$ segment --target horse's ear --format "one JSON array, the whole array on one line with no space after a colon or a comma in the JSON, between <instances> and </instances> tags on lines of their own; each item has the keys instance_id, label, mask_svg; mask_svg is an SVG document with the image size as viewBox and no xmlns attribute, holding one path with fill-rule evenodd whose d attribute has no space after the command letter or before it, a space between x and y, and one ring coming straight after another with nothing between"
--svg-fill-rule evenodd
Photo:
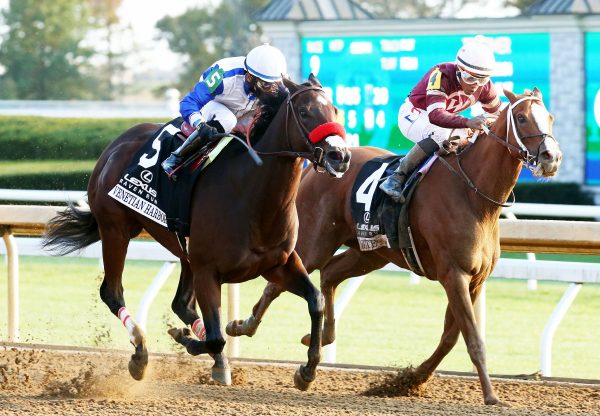
<instances>
[{"instance_id":1,"label":"horse's ear","mask_svg":"<svg viewBox=\"0 0 600 416\"><path fill-rule=\"evenodd\" d=\"M308 78L308 80L312 85L317 87L322 88L322 85L318 80L315 75L311 72Z\"/></svg>"},{"instance_id":2,"label":"horse's ear","mask_svg":"<svg viewBox=\"0 0 600 416\"><path fill-rule=\"evenodd\" d=\"M542 94L540 90L536 87L534 87L532 94L537 97L537 98L542 99Z\"/></svg>"},{"instance_id":3,"label":"horse's ear","mask_svg":"<svg viewBox=\"0 0 600 416\"><path fill-rule=\"evenodd\" d=\"M299 86L292 81L288 78L287 77L283 77L282 79L283 83L288 90L289 90L290 94L292 94L299 89Z\"/></svg>"},{"instance_id":4,"label":"horse's ear","mask_svg":"<svg viewBox=\"0 0 600 416\"><path fill-rule=\"evenodd\" d=\"M517 101L517 97L512 91L505 89L503 90L504 94L509 100L512 103L516 101Z\"/></svg>"}]
</instances>

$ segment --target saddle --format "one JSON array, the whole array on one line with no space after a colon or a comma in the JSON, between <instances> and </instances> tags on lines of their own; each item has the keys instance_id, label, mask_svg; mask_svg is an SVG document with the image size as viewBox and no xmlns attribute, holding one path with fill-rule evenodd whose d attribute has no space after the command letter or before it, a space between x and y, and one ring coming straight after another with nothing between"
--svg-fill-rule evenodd
<instances>
[{"instance_id":1,"label":"saddle","mask_svg":"<svg viewBox=\"0 0 600 416\"><path fill-rule=\"evenodd\" d=\"M115 187L109 192L110 196L127 207L183 236L189 236L190 226L192 191L201 171L214 160L223 148L232 140L228 137L209 143L187 159L181 169L185 174L180 175L178 181L174 183L167 176L162 169L161 164L185 139L182 129L184 121L179 117L162 126L133 156L128 167L123 173Z\"/></svg>"},{"instance_id":2,"label":"saddle","mask_svg":"<svg viewBox=\"0 0 600 416\"><path fill-rule=\"evenodd\" d=\"M406 201L401 204L394 202L389 196L379 189L379 183L396 168L402 156L393 155L375 158L369 161L362 167L352 188L351 205L352 216L356 226L357 240L361 251L369 251L384 247L401 250L411 270L417 274L424 275L417 255L414 251L408 215L408 209L415 189L436 159L437 155L433 156L418 169L411 174L405 184L403 192L406 196Z\"/></svg>"}]
</instances>

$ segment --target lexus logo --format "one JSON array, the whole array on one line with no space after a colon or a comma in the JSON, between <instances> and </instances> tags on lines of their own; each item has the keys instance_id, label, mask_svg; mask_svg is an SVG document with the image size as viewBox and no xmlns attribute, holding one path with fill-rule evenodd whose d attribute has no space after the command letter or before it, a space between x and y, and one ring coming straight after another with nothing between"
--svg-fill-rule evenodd
<instances>
[{"instance_id":1,"label":"lexus logo","mask_svg":"<svg viewBox=\"0 0 600 416\"><path fill-rule=\"evenodd\" d=\"M364 223L369 223L370 219L370 212L365 212L363 218Z\"/></svg>"},{"instance_id":2,"label":"lexus logo","mask_svg":"<svg viewBox=\"0 0 600 416\"><path fill-rule=\"evenodd\" d=\"M140 177L144 182L149 183L151 182L153 178L153 173L148 170L143 170L140 175Z\"/></svg>"}]
</instances>

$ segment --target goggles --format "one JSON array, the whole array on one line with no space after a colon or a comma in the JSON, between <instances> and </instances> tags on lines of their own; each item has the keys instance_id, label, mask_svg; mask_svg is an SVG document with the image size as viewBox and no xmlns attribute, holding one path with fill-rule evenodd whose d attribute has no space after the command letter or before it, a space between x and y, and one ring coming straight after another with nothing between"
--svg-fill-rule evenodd
<instances>
[{"instance_id":1,"label":"goggles","mask_svg":"<svg viewBox=\"0 0 600 416\"><path fill-rule=\"evenodd\" d=\"M255 81L255 87L259 90L266 93L270 94L274 94L279 90L280 84L279 82L269 82L256 78Z\"/></svg>"},{"instance_id":2,"label":"goggles","mask_svg":"<svg viewBox=\"0 0 600 416\"><path fill-rule=\"evenodd\" d=\"M471 74L465 71L459 69L459 73L461 78L465 83L470 85L477 84L478 86L482 86L484 85L489 81L490 77L478 77Z\"/></svg>"}]
</instances>

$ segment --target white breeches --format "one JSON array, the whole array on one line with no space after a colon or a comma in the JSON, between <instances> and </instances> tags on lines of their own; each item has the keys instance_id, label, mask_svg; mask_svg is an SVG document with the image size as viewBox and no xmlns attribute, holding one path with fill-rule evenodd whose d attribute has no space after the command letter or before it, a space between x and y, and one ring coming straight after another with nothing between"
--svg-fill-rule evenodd
<instances>
[{"instance_id":1,"label":"white breeches","mask_svg":"<svg viewBox=\"0 0 600 416\"><path fill-rule=\"evenodd\" d=\"M225 133L229 133L234 128L237 123L237 118L233 112L228 108L224 105L218 102L214 101L210 101L199 111L203 119L207 121L207 122L215 119L221 124L225 131Z\"/></svg>"},{"instance_id":2,"label":"white breeches","mask_svg":"<svg viewBox=\"0 0 600 416\"><path fill-rule=\"evenodd\" d=\"M411 102L407 99L402 105L399 110L398 117L398 126L403 135L415 143L416 143L430 136L439 146L445 140L452 136L450 135L462 138L466 138L468 129L457 129L443 128L430 123L427 111L415 108Z\"/></svg>"}]
</instances>

